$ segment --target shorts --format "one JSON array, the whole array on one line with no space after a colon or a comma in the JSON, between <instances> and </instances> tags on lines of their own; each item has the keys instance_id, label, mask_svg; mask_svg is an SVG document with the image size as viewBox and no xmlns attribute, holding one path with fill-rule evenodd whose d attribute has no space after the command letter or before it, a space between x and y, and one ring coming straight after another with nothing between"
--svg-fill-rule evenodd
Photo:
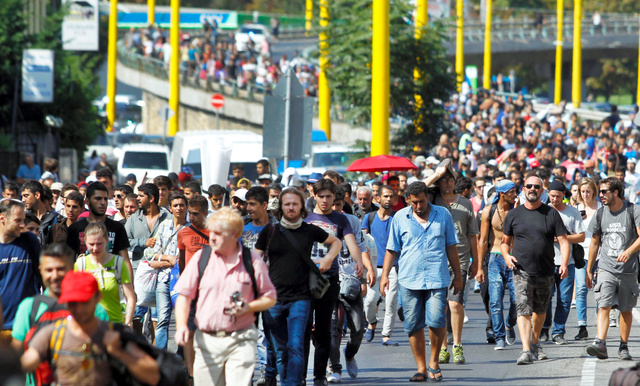
<instances>
[{"instance_id":1,"label":"shorts","mask_svg":"<svg viewBox=\"0 0 640 386\"><path fill-rule=\"evenodd\" d=\"M552 287L555 281L553 276L531 276L526 272L521 269L517 269L513 271L513 282L518 316L529 316L533 313L540 314L546 314L548 305L550 298Z\"/></svg>"},{"instance_id":2,"label":"shorts","mask_svg":"<svg viewBox=\"0 0 640 386\"><path fill-rule=\"evenodd\" d=\"M598 273L598 281L594 288L595 298L599 307L608 307L617 306L621 312L630 312L636 305L639 293L637 277L635 273L625 274L614 274L599 268Z\"/></svg>"},{"instance_id":3,"label":"shorts","mask_svg":"<svg viewBox=\"0 0 640 386\"><path fill-rule=\"evenodd\" d=\"M464 303L464 294L466 289L468 272L465 270L461 270L462 284L462 289L458 293L454 295L454 290L451 286L448 290L447 301L453 301L462 304ZM449 271L451 278L451 282L452 284L455 276L452 270L450 268Z\"/></svg>"},{"instance_id":4,"label":"shorts","mask_svg":"<svg viewBox=\"0 0 640 386\"><path fill-rule=\"evenodd\" d=\"M423 329L427 326L433 328L446 328L447 288L434 289L430 290L412 290L399 285L399 291L402 298L403 305L404 323L405 332L409 335Z\"/></svg>"}]
</instances>

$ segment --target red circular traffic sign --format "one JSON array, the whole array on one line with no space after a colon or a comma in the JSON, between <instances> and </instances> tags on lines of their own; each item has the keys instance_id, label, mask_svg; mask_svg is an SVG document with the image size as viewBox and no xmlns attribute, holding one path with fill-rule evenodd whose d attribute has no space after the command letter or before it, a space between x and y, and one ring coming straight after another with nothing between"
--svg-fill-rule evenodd
<instances>
[{"instance_id":1,"label":"red circular traffic sign","mask_svg":"<svg viewBox=\"0 0 640 386\"><path fill-rule=\"evenodd\" d=\"M216 93L217 94L213 94L211 98L211 105L216 109L220 109L224 106L225 100L224 102L224 97L222 94Z\"/></svg>"}]
</instances>

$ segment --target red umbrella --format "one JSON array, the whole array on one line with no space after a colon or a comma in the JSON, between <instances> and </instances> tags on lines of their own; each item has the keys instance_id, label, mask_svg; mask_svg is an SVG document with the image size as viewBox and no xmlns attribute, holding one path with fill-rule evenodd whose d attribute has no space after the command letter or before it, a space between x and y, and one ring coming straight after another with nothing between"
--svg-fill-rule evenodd
<instances>
[{"instance_id":1,"label":"red umbrella","mask_svg":"<svg viewBox=\"0 0 640 386\"><path fill-rule=\"evenodd\" d=\"M354 161L347 169L347 171L373 172L380 171L393 171L413 169L417 168L408 158L388 155L377 155L379 156L368 157Z\"/></svg>"}]
</instances>

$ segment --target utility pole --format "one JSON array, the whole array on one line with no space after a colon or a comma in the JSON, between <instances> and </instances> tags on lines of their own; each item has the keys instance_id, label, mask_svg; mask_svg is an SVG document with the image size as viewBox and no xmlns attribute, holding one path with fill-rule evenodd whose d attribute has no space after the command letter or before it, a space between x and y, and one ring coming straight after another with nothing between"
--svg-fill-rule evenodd
<instances>
[{"instance_id":1,"label":"utility pole","mask_svg":"<svg viewBox=\"0 0 640 386\"><path fill-rule=\"evenodd\" d=\"M305 35L308 37L312 28L313 12L313 0L306 0L305 24Z\"/></svg>"},{"instance_id":2,"label":"utility pole","mask_svg":"<svg viewBox=\"0 0 640 386\"><path fill-rule=\"evenodd\" d=\"M170 38L171 52L169 72L170 93L169 98L169 108L173 111L173 115L169 119L169 136L174 136L179 130L179 125L180 83L179 65L180 63L180 53L179 49L180 41L179 37L180 31L179 21L180 11L180 0L171 0L170 33Z\"/></svg>"},{"instance_id":3,"label":"utility pole","mask_svg":"<svg viewBox=\"0 0 640 386\"><path fill-rule=\"evenodd\" d=\"M492 0L486 0L485 15L485 25L484 48L484 57L483 80L483 88L490 89L491 83L491 40L491 33L492 11Z\"/></svg>"},{"instance_id":4,"label":"utility pole","mask_svg":"<svg viewBox=\"0 0 640 386\"><path fill-rule=\"evenodd\" d=\"M117 54L117 34L118 0L111 0L110 9L108 31L108 44L107 95L108 99L106 109L108 124L107 131L113 131L113 127L116 117L115 94L116 96L116 76Z\"/></svg>"},{"instance_id":5,"label":"utility pole","mask_svg":"<svg viewBox=\"0 0 640 386\"><path fill-rule=\"evenodd\" d=\"M371 156L381 155L385 155L389 153L389 95L390 91L389 46L389 0L373 0L373 5L372 72L371 124L372 135L371 150Z\"/></svg>"},{"instance_id":6,"label":"utility pole","mask_svg":"<svg viewBox=\"0 0 640 386\"><path fill-rule=\"evenodd\" d=\"M422 34L422 29L427 25L428 19L428 0L417 0L417 4L414 36L416 41L420 41ZM414 126L417 134L422 133L422 117L420 114L416 114L414 121ZM415 106L415 111L417 112L421 110L423 102L420 94L414 94ZM414 81L417 85L421 78L421 71L419 67L415 67L414 70Z\"/></svg>"},{"instance_id":7,"label":"utility pole","mask_svg":"<svg viewBox=\"0 0 640 386\"><path fill-rule=\"evenodd\" d=\"M572 89L572 99L574 108L579 108L581 103L582 95L582 58L581 35L582 7L582 0L574 0L574 29L573 60Z\"/></svg>"},{"instance_id":8,"label":"utility pole","mask_svg":"<svg viewBox=\"0 0 640 386\"><path fill-rule=\"evenodd\" d=\"M464 80L464 29L463 0L457 0L456 5L456 12L457 16L456 25L457 25L456 32L456 59L455 63L456 77L457 91L460 92L461 90L462 83Z\"/></svg>"},{"instance_id":9,"label":"utility pole","mask_svg":"<svg viewBox=\"0 0 640 386\"><path fill-rule=\"evenodd\" d=\"M155 0L147 0L148 2L148 21L147 19L148 25L155 25Z\"/></svg>"},{"instance_id":10,"label":"utility pole","mask_svg":"<svg viewBox=\"0 0 640 386\"><path fill-rule=\"evenodd\" d=\"M318 81L319 107L319 113L320 129L325 132L328 140L331 141L331 118L330 114L331 100L331 93L326 76L326 69L329 65L327 57L328 51L328 37L326 32L322 31L320 34L320 56L319 61L320 69L320 73ZM327 27L330 19L330 14L328 6L328 0L320 0L320 24L321 28Z\"/></svg>"},{"instance_id":11,"label":"utility pole","mask_svg":"<svg viewBox=\"0 0 640 386\"><path fill-rule=\"evenodd\" d=\"M563 46L564 36L563 32L563 28L564 0L557 0L557 28L556 51L555 83L554 98L554 103L559 106L562 96L562 68Z\"/></svg>"}]
</instances>

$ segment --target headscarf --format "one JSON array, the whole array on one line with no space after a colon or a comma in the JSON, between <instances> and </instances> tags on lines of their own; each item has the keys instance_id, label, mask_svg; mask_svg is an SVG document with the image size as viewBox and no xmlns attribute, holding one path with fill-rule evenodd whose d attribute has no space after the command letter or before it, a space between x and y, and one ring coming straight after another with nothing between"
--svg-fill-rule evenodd
<instances>
[{"instance_id":1,"label":"headscarf","mask_svg":"<svg viewBox=\"0 0 640 386\"><path fill-rule=\"evenodd\" d=\"M496 183L496 193L494 198L493 199L492 204L496 204L499 200L500 196L500 193L505 193L511 190L516 188L516 184L514 182L505 179L500 181Z\"/></svg>"}]
</instances>

